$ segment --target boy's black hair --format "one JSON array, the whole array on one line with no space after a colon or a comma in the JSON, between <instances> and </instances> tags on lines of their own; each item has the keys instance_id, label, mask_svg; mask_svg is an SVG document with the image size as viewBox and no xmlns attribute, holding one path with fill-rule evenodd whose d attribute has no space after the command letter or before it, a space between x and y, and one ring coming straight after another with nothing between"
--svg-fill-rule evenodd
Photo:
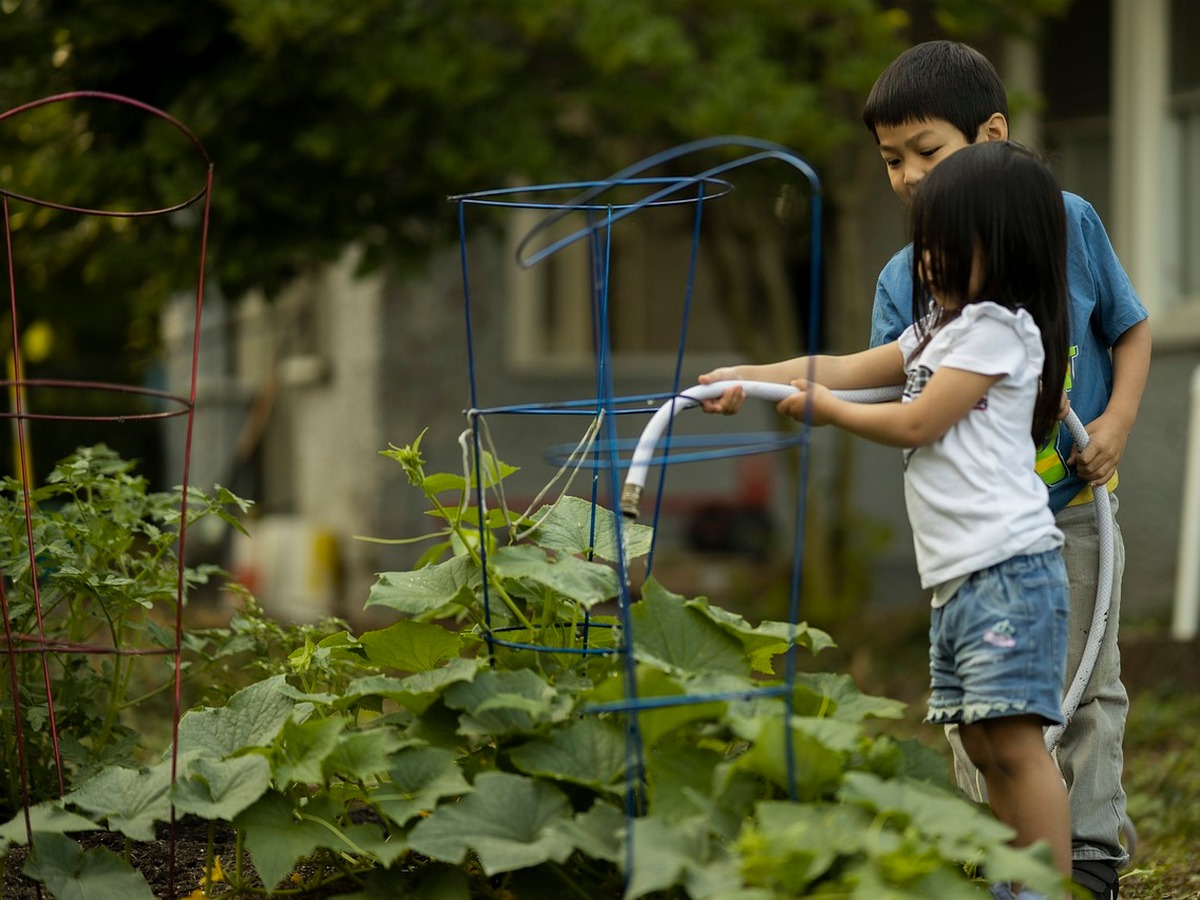
<instances>
[{"instance_id":1,"label":"boy's black hair","mask_svg":"<svg viewBox=\"0 0 1200 900\"><path fill-rule=\"evenodd\" d=\"M1049 167L1031 151L1012 141L983 141L955 152L929 172L914 195L911 213L913 236L913 314L920 338L915 356L941 326L957 316L962 307L974 302L991 301L1009 309L1027 309L1039 329L1045 354L1040 392L1035 406L1031 434L1039 447L1049 435L1057 418L1067 370L1069 337L1066 262L1066 220L1061 189ZM969 290L974 259L982 261L982 285L974 294ZM929 290L954 301L956 308L948 310L929 302Z\"/></svg>"},{"instance_id":2,"label":"boy's black hair","mask_svg":"<svg viewBox=\"0 0 1200 900\"><path fill-rule=\"evenodd\" d=\"M1007 98L1004 85L992 63L983 55L968 45L948 40L937 40L915 45L896 57L878 77L867 99L863 113L864 124L878 142L877 129L930 119L939 119L949 122L963 133L968 143L975 142L979 127L996 112L1008 116Z\"/></svg>"}]
</instances>

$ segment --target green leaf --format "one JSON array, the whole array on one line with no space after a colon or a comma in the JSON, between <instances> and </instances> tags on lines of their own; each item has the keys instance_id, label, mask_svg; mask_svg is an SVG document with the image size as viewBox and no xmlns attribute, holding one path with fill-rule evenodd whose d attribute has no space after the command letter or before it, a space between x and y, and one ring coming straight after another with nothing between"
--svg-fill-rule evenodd
<instances>
[{"instance_id":1,"label":"green leaf","mask_svg":"<svg viewBox=\"0 0 1200 900\"><path fill-rule=\"evenodd\" d=\"M629 752L623 728L613 721L590 716L576 721L563 728L555 729L546 736L526 743L508 753L516 768L527 774L571 782L605 792L618 793L622 790Z\"/></svg>"},{"instance_id":2,"label":"green leaf","mask_svg":"<svg viewBox=\"0 0 1200 900\"><path fill-rule=\"evenodd\" d=\"M688 674L706 672L749 674L749 666L741 642L704 614L686 603L681 596L651 587L632 608L634 648L639 660L673 673Z\"/></svg>"},{"instance_id":3,"label":"green leaf","mask_svg":"<svg viewBox=\"0 0 1200 900\"><path fill-rule=\"evenodd\" d=\"M391 767L393 754L401 747L401 738L394 730L381 728L368 731L342 732L332 752L327 756L324 763L324 773L327 779L338 775L356 781L366 781Z\"/></svg>"},{"instance_id":4,"label":"green leaf","mask_svg":"<svg viewBox=\"0 0 1200 900\"><path fill-rule=\"evenodd\" d=\"M686 602L688 606L699 611L740 640L749 656L754 671L766 674L774 674L772 663L774 657L787 651L791 643L810 647L814 653L834 644L832 639L826 634L803 623L793 626L785 622L765 621L756 626L750 625L743 616L709 604L706 598L695 598ZM655 582L655 590L662 588Z\"/></svg>"},{"instance_id":5,"label":"green leaf","mask_svg":"<svg viewBox=\"0 0 1200 900\"><path fill-rule=\"evenodd\" d=\"M223 820L230 821L261 798L271 786L271 774L269 762L258 753L223 760L203 756L187 760L170 795L178 811L194 814L208 820Z\"/></svg>"},{"instance_id":6,"label":"green leaf","mask_svg":"<svg viewBox=\"0 0 1200 900\"><path fill-rule=\"evenodd\" d=\"M812 716L827 716L847 722L858 723L869 717L896 719L902 718L906 707L903 702L887 698L871 696L863 693L849 675L837 673L797 673L793 705L793 711L798 714Z\"/></svg>"},{"instance_id":7,"label":"green leaf","mask_svg":"<svg viewBox=\"0 0 1200 900\"><path fill-rule=\"evenodd\" d=\"M365 606L384 606L412 616L436 616L455 606L471 606L475 601L475 589L479 582L479 567L467 556L456 556L442 563L407 572L383 572L370 590Z\"/></svg>"},{"instance_id":8,"label":"green leaf","mask_svg":"<svg viewBox=\"0 0 1200 900\"><path fill-rule=\"evenodd\" d=\"M431 747L412 747L399 751L393 758L393 764L389 771L391 782L382 784L369 795L371 802L396 823L403 825L420 813L432 810L442 797L459 796L472 790L456 760L455 754L447 750Z\"/></svg>"},{"instance_id":9,"label":"green leaf","mask_svg":"<svg viewBox=\"0 0 1200 900\"><path fill-rule=\"evenodd\" d=\"M489 557L489 567L498 577L529 582L548 589L587 608L616 597L619 592L619 585L615 571L606 565L583 561L567 554L552 560L541 548L530 545L518 545L499 549Z\"/></svg>"},{"instance_id":10,"label":"green leaf","mask_svg":"<svg viewBox=\"0 0 1200 900\"><path fill-rule=\"evenodd\" d=\"M65 833L97 830L101 830L101 826L89 819L63 809L62 800L57 799L42 802L29 808L29 814L32 831L36 833ZM0 825L0 855L13 845L23 845L27 839L25 816L19 811L13 818Z\"/></svg>"},{"instance_id":11,"label":"green leaf","mask_svg":"<svg viewBox=\"0 0 1200 900\"><path fill-rule=\"evenodd\" d=\"M941 789L922 782L900 779L884 780L870 773L850 771L846 773L838 796L841 800L899 820L898 828L910 822L948 858L966 858L982 846L1006 842L1013 835L1010 828L954 791Z\"/></svg>"},{"instance_id":12,"label":"green leaf","mask_svg":"<svg viewBox=\"0 0 1200 900\"><path fill-rule=\"evenodd\" d=\"M828 795L839 783L843 775L844 753L830 747L827 742L842 745L846 742L845 725L827 720L793 721L791 760L784 739L782 715L760 718L753 727L754 742L750 750L737 760L737 767L749 767L782 788L787 788L793 779L800 799L811 800ZM793 776L789 780L789 768Z\"/></svg>"},{"instance_id":13,"label":"green leaf","mask_svg":"<svg viewBox=\"0 0 1200 900\"><path fill-rule=\"evenodd\" d=\"M272 742L282 726L292 715L295 704L280 692L286 683L283 674L253 684L235 693L224 707L188 711L181 719L179 725L179 754L201 753L222 758L249 747L267 746Z\"/></svg>"},{"instance_id":14,"label":"green leaf","mask_svg":"<svg viewBox=\"0 0 1200 900\"><path fill-rule=\"evenodd\" d=\"M275 782L282 787L292 783L304 785L323 784L324 762L332 754L345 727L345 721L339 716L322 719L313 719L299 724L290 720L285 722L276 742L273 771Z\"/></svg>"},{"instance_id":15,"label":"green leaf","mask_svg":"<svg viewBox=\"0 0 1200 900\"><path fill-rule=\"evenodd\" d=\"M563 720L570 712L571 698L560 694L541 676L529 669L511 671L484 669L470 682L460 682L450 686L443 694L444 701L449 708L463 711L458 730L461 735L498 735L530 732L539 724Z\"/></svg>"},{"instance_id":16,"label":"green leaf","mask_svg":"<svg viewBox=\"0 0 1200 900\"><path fill-rule=\"evenodd\" d=\"M290 872L299 861L320 847L327 846L332 837L327 828L318 822L299 819L289 798L271 790L238 816L233 823L236 827L244 829L246 845L250 852L254 867L266 885L275 886Z\"/></svg>"},{"instance_id":17,"label":"green leaf","mask_svg":"<svg viewBox=\"0 0 1200 900\"><path fill-rule=\"evenodd\" d=\"M34 833L31 852L23 869L25 875L43 883L56 900L154 900L153 894L143 877L105 847L98 847L84 852L77 842L60 833Z\"/></svg>"},{"instance_id":18,"label":"green leaf","mask_svg":"<svg viewBox=\"0 0 1200 900\"><path fill-rule=\"evenodd\" d=\"M118 767L107 768L64 797L64 802L106 819L110 830L118 831L135 841L153 841L155 837L155 823L170 819L170 800L171 768L168 761L145 771Z\"/></svg>"},{"instance_id":19,"label":"green leaf","mask_svg":"<svg viewBox=\"0 0 1200 900\"><path fill-rule=\"evenodd\" d=\"M572 821L563 823L560 829L575 847L593 859L604 860L614 864L623 863L625 856L625 840L626 814L615 806L598 799L586 812L576 815Z\"/></svg>"},{"instance_id":20,"label":"green leaf","mask_svg":"<svg viewBox=\"0 0 1200 900\"><path fill-rule=\"evenodd\" d=\"M685 887L687 896L704 897L722 890L730 890L741 884L741 879L724 850L711 840L706 823L700 819L672 823L651 814L633 820L633 865L624 899L631 900L656 891L665 891L677 885Z\"/></svg>"},{"instance_id":21,"label":"green leaf","mask_svg":"<svg viewBox=\"0 0 1200 900\"><path fill-rule=\"evenodd\" d=\"M643 743L646 748L652 748L662 739L676 729L696 720L719 718L728 705L722 701L701 703L680 703L646 708L639 713L638 721ZM637 671L637 694L638 698L685 696L688 692L678 679L659 669L646 665L640 665ZM609 703L623 704L626 698L624 680L614 676L605 680L590 694L589 699L596 704Z\"/></svg>"},{"instance_id":22,"label":"green leaf","mask_svg":"<svg viewBox=\"0 0 1200 900\"><path fill-rule=\"evenodd\" d=\"M595 557L613 562L621 558L615 537L616 519L611 511L578 497L564 495L552 506L540 508L531 518L539 522L531 537L542 547L567 553L584 555L591 551ZM653 530L647 526L622 521L621 526L629 551L628 558L633 559L648 554Z\"/></svg>"},{"instance_id":23,"label":"green leaf","mask_svg":"<svg viewBox=\"0 0 1200 900\"><path fill-rule=\"evenodd\" d=\"M487 664L482 660L459 657L451 660L446 666L400 678L385 676L370 676L354 680L347 686L345 697L349 700L358 700L366 696L378 696L390 699L419 715L439 698L445 690L455 684L472 680Z\"/></svg>"},{"instance_id":24,"label":"green leaf","mask_svg":"<svg viewBox=\"0 0 1200 900\"><path fill-rule=\"evenodd\" d=\"M757 805L755 818L747 823L738 841L743 871L748 884L776 888L791 896L805 895L808 886L829 871L840 856L853 857L861 853L865 841L879 838L871 832L872 817L860 808L830 803L808 804L767 801Z\"/></svg>"},{"instance_id":25,"label":"green leaf","mask_svg":"<svg viewBox=\"0 0 1200 900\"><path fill-rule=\"evenodd\" d=\"M458 656L461 650L462 637L438 625L424 623L410 619L403 619L385 629L365 632L359 639L369 661L381 668L397 669L408 672L423 672L436 668L447 660Z\"/></svg>"},{"instance_id":26,"label":"green leaf","mask_svg":"<svg viewBox=\"0 0 1200 900\"><path fill-rule=\"evenodd\" d=\"M647 772L650 814L667 821L681 821L705 812L700 805L702 799L707 800L712 794L714 770L721 760L721 755L707 748L687 746L654 751L647 756Z\"/></svg>"},{"instance_id":27,"label":"green leaf","mask_svg":"<svg viewBox=\"0 0 1200 900\"><path fill-rule=\"evenodd\" d=\"M456 864L464 860L469 849L475 851L485 874L489 876L552 861L562 863L575 848L561 826L572 819L569 803L561 792L547 783L503 772L484 772L476 779L474 791L455 803L441 806L415 826L409 834L409 843L412 849L429 857Z\"/></svg>"}]
</instances>

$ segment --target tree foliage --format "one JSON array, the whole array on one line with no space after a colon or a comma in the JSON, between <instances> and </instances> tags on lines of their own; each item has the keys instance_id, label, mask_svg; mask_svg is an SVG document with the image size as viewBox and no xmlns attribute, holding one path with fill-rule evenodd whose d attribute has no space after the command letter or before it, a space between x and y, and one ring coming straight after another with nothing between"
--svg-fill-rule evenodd
<instances>
[{"instance_id":1,"label":"tree foliage","mask_svg":"<svg viewBox=\"0 0 1200 900\"><path fill-rule=\"evenodd\" d=\"M0 92L8 107L69 89L120 93L168 111L198 135L216 163L212 251L219 280L232 294L249 287L276 288L313 261L333 258L351 240L369 248L366 264L422 255L452 224L447 194L499 186L517 178L596 177L666 146L716 134L747 134L792 146L835 177L847 147L862 139L856 119L861 98L882 67L904 46L911 17L904 7L875 0L806 0L802 2L699 0L451 0L221 0L133 5L93 0L6 0L0 12ZM944 0L934 4L944 27L1011 29L1065 4L1060 0L978 3ZM88 190L112 180L110 166L91 165L79 176L61 172L56 179ZM115 280L147 279L115 254L91 264ZM31 145L5 145L4 182L21 176ZM86 132L106 124L128 125L83 120L76 126ZM147 137L123 135L151 155Z\"/></svg>"}]
</instances>

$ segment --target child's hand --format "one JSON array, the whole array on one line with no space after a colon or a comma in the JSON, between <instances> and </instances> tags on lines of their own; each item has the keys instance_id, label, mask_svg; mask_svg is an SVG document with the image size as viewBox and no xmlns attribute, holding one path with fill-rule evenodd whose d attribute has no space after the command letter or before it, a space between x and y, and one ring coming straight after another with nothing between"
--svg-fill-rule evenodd
<instances>
[{"instance_id":1,"label":"child's hand","mask_svg":"<svg viewBox=\"0 0 1200 900\"><path fill-rule=\"evenodd\" d=\"M726 415L733 415L739 411L745 400L745 389L738 385L728 389L718 398L701 401L701 408L708 413L718 413ZM701 384L708 384L720 381L732 381L741 380L736 367L719 367L699 376L697 381Z\"/></svg>"},{"instance_id":2,"label":"child's hand","mask_svg":"<svg viewBox=\"0 0 1200 900\"><path fill-rule=\"evenodd\" d=\"M1077 447L1073 449L1067 464L1075 467L1077 474L1094 486L1106 484L1113 475L1122 456L1129 432L1118 422L1102 414L1084 427L1090 437L1087 445L1081 452Z\"/></svg>"},{"instance_id":3,"label":"child's hand","mask_svg":"<svg viewBox=\"0 0 1200 900\"><path fill-rule=\"evenodd\" d=\"M812 425L825 425L830 423L830 408L835 399L829 389L822 385L802 379L792 380L791 385L798 389L796 393L785 398L777 404L777 411L800 421L805 420L807 406L811 403L812 407L811 420Z\"/></svg>"}]
</instances>

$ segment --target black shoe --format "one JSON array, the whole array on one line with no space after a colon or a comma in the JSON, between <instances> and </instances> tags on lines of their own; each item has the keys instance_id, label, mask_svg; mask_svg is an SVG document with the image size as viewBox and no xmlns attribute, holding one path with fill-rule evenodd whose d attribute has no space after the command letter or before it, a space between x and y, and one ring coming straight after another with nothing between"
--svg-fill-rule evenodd
<instances>
[{"instance_id":1,"label":"black shoe","mask_svg":"<svg viewBox=\"0 0 1200 900\"><path fill-rule=\"evenodd\" d=\"M1112 863L1102 860L1073 860L1072 881L1090 891L1095 900L1117 900L1118 896L1119 877L1116 868Z\"/></svg>"}]
</instances>

